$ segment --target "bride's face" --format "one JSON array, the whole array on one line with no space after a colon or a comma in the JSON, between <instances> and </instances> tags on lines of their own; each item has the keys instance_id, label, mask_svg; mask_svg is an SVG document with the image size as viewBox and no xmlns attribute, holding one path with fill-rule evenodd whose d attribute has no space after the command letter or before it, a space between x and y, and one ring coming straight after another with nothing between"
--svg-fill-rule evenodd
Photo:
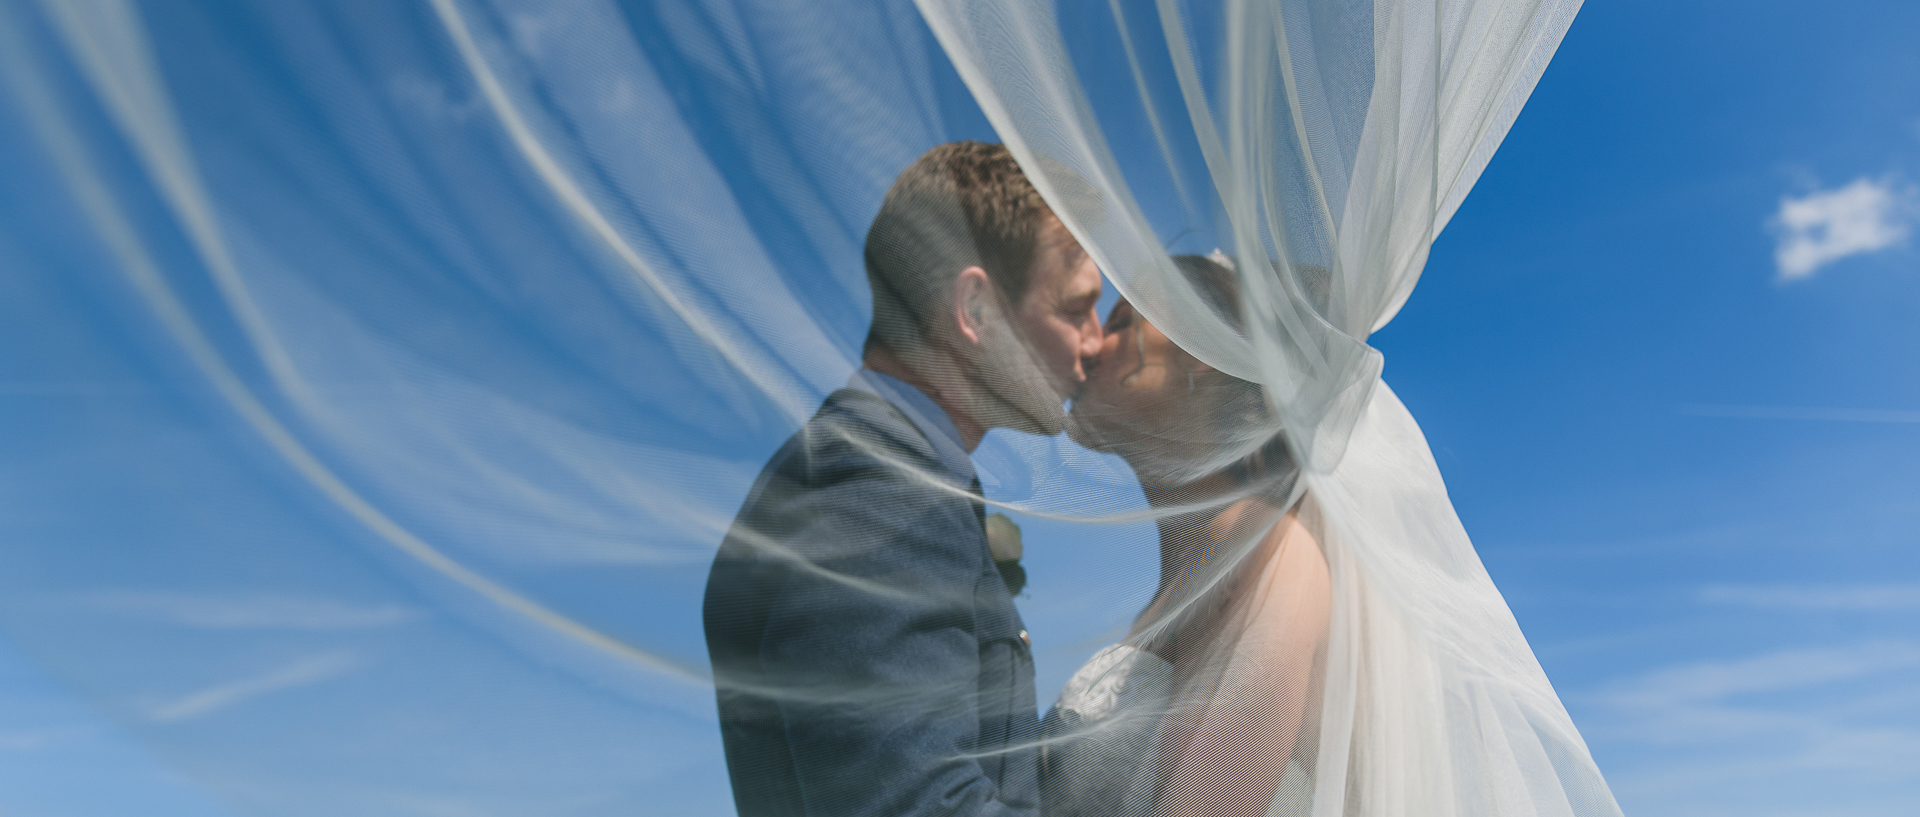
<instances>
[{"instance_id":1,"label":"bride's face","mask_svg":"<svg viewBox=\"0 0 1920 817\"><path fill-rule=\"evenodd\" d=\"M1167 444L1185 435L1179 433L1183 418L1192 419L1192 374L1197 361L1182 351L1123 299L1115 305L1104 327L1104 338L1098 362L1073 405L1068 429L1073 440L1089 448L1120 455L1128 459L1178 455Z\"/></svg>"}]
</instances>

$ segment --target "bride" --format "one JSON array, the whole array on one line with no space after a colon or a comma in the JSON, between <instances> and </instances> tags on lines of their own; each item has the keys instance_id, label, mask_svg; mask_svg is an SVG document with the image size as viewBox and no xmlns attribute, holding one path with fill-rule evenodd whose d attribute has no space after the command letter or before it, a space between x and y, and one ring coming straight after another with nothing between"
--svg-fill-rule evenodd
<instances>
[{"instance_id":1,"label":"bride","mask_svg":"<svg viewBox=\"0 0 1920 817\"><path fill-rule=\"evenodd\" d=\"M1330 603L1328 570L1315 529L1319 518L1313 499L1296 490L1298 471L1278 437L1244 458L1210 468L1244 428L1269 428L1260 387L1212 369L1184 352L1123 300L1110 313L1100 360L1073 407L1071 435L1086 447L1120 456L1133 468L1158 516L1161 570L1158 591L1123 641L1101 650L1074 675L1043 722L1044 801L1047 815L1304 814L1310 804L1313 730ZM1237 285L1224 257L1178 256L1177 267L1222 316L1239 315Z\"/></svg>"}]
</instances>

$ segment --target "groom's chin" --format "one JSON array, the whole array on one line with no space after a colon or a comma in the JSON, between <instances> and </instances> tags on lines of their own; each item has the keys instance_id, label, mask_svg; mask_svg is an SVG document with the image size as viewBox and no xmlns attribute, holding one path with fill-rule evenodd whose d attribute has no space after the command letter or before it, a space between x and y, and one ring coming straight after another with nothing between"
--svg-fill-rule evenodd
<instances>
[{"instance_id":1,"label":"groom's chin","mask_svg":"<svg viewBox=\"0 0 1920 817\"><path fill-rule=\"evenodd\" d=\"M1068 429L1070 425L1067 413L1063 405L1046 405L1032 408L1022 412L1022 421L1016 430L1043 436L1052 436L1057 435Z\"/></svg>"},{"instance_id":2,"label":"groom's chin","mask_svg":"<svg viewBox=\"0 0 1920 817\"><path fill-rule=\"evenodd\" d=\"M1065 398L1059 392L1040 383L1017 383L1015 388L1004 389L995 395L997 406L994 412L1000 420L992 425L1019 432L1044 436L1059 435L1068 425Z\"/></svg>"},{"instance_id":3,"label":"groom's chin","mask_svg":"<svg viewBox=\"0 0 1920 817\"><path fill-rule=\"evenodd\" d=\"M1066 435L1075 443L1090 450L1101 452L1107 451L1108 447L1094 424L1090 421L1080 402L1076 401L1074 409L1065 414L1063 425Z\"/></svg>"}]
</instances>

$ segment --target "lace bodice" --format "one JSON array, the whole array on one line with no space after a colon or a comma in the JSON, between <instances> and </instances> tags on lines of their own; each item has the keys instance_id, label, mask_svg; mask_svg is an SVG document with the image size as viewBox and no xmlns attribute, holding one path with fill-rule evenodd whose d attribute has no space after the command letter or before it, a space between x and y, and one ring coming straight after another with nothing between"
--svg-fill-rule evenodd
<instances>
[{"instance_id":1,"label":"lace bodice","mask_svg":"<svg viewBox=\"0 0 1920 817\"><path fill-rule=\"evenodd\" d=\"M1124 644L1115 644L1100 651L1075 673L1042 723L1047 742L1043 754L1043 798L1047 817L1142 816L1152 814L1154 779L1153 752L1158 743L1159 724L1170 695L1172 666L1152 653Z\"/></svg>"},{"instance_id":2,"label":"lace bodice","mask_svg":"<svg viewBox=\"0 0 1920 817\"><path fill-rule=\"evenodd\" d=\"M1171 696L1172 665L1152 653L1124 644L1114 644L1097 653L1073 675L1043 722L1043 800L1045 817L1146 817L1153 813L1155 756L1161 720ZM1305 815L1311 802L1311 782L1298 760L1290 760L1267 816Z\"/></svg>"}]
</instances>

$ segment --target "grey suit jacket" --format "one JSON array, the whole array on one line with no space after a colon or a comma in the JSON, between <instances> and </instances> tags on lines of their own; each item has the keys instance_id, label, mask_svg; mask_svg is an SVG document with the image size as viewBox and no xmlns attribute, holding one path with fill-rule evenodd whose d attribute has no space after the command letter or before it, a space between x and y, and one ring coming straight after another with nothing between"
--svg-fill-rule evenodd
<instances>
[{"instance_id":1,"label":"grey suit jacket","mask_svg":"<svg viewBox=\"0 0 1920 817\"><path fill-rule=\"evenodd\" d=\"M830 396L820 410L767 464L724 541L711 570L704 605L705 632L715 676L720 721L737 809L743 817L953 815L1034 815L1038 804L1037 721L1032 658L1020 617L989 553L978 504L947 488L969 488L939 456L927 436L892 403L862 390L843 389Z\"/></svg>"}]
</instances>

